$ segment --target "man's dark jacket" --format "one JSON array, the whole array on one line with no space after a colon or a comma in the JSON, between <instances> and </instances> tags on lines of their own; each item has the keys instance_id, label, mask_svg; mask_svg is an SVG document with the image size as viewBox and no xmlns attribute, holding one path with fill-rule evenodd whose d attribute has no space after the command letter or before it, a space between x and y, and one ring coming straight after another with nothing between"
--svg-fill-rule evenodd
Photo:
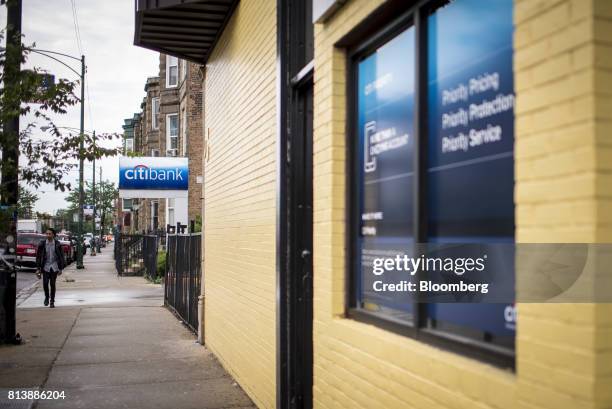
<instances>
[{"instance_id":1,"label":"man's dark jacket","mask_svg":"<svg viewBox=\"0 0 612 409\"><path fill-rule=\"evenodd\" d=\"M36 264L38 268L42 271L44 267L45 263L46 255L46 239L41 241L38 245L36 256ZM59 270L63 270L66 266L63 250L60 243L54 239L55 247L56 259Z\"/></svg>"}]
</instances>

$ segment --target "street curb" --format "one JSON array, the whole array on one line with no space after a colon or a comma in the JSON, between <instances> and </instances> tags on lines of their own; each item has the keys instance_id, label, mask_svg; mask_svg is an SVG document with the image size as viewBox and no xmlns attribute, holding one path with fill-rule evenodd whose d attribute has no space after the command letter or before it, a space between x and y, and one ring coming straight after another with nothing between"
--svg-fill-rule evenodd
<instances>
[{"instance_id":1,"label":"street curb","mask_svg":"<svg viewBox=\"0 0 612 409\"><path fill-rule=\"evenodd\" d=\"M32 295L36 290L38 288L39 280L37 280L29 286L23 289L17 293L16 300L16 306L20 305Z\"/></svg>"}]
</instances>

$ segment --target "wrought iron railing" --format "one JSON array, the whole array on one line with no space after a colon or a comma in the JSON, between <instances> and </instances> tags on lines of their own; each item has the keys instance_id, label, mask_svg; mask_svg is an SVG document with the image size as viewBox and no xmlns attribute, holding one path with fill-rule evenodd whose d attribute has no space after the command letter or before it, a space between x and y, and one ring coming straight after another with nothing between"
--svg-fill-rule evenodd
<instances>
[{"instance_id":1,"label":"wrought iron railing","mask_svg":"<svg viewBox=\"0 0 612 409\"><path fill-rule=\"evenodd\" d=\"M157 255L158 237L154 235L126 234L119 233L115 235L115 246L114 250L116 270L119 276L140 276L145 275L152 279L157 276Z\"/></svg>"},{"instance_id":2,"label":"wrought iron railing","mask_svg":"<svg viewBox=\"0 0 612 409\"><path fill-rule=\"evenodd\" d=\"M197 332L198 326L198 298L201 293L201 233L185 235L167 235L167 256L166 261L167 265L165 279L165 304L179 316L192 331Z\"/></svg>"}]
</instances>

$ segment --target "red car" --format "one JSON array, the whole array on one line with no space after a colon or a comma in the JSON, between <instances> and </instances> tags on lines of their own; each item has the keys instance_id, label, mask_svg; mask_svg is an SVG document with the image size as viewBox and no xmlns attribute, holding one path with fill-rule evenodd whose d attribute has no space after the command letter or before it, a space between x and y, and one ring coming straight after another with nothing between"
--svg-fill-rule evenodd
<instances>
[{"instance_id":1,"label":"red car","mask_svg":"<svg viewBox=\"0 0 612 409\"><path fill-rule=\"evenodd\" d=\"M45 239L45 235L34 233L17 233L17 266L24 268L36 268L36 256L38 245L41 241Z\"/></svg>"},{"instance_id":2,"label":"red car","mask_svg":"<svg viewBox=\"0 0 612 409\"><path fill-rule=\"evenodd\" d=\"M64 257L67 265L71 263L74 259L75 249L74 249L69 237L65 235L59 235L58 234L57 239L60 243L63 251L64 253Z\"/></svg>"}]
</instances>

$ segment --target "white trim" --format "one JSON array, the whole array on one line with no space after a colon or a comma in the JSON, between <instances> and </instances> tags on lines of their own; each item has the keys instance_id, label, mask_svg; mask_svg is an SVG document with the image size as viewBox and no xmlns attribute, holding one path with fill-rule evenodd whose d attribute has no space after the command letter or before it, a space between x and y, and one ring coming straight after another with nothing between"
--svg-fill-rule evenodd
<instances>
[{"instance_id":1,"label":"white trim","mask_svg":"<svg viewBox=\"0 0 612 409\"><path fill-rule=\"evenodd\" d=\"M134 150L134 139L132 138L126 138L125 141L125 147L126 153L129 152L133 152Z\"/></svg>"},{"instance_id":2,"label":"white trim","mask_svg":"<svg viewBox=\"0 0 612 409\"><path fill-rule=\"evenodd\" d=\"M166 55L166 88L174 88L178 86L179 78L179 67L178 58L170 55ZM174 83L170 83L170 76L171 68L176 68L176 78Z\"/></svg>"},{"instance_id":3,"label":"white trim","mask_svg":"<svg viewBox=\"0 0 612 409\"><path fill-rule=\"evenodd\" d=\"M151 109L151 119L152 129L157 130L159 129L159 120L158 116L160 111L160 98L158 97L154 97L152 98Z\"/></svg>"},{"instance_id":4,"label":"white trim","mask_svg":"<svg viewBox=\"0 0 612 409\"><path fill-rule=\"evenodd\" d=\"M155 229L155 219L157 216L158 226L159 229L159 203L157 200L154 200L150 201L150 228L151 230Z\"/></svg>"},{"instance_id":5,"label":"white trim","mask_svg":"<svg viewBox=\"0 0 612 409\"><path fill-rule=\"evenodd\" d=\"M180 125L181 133L182 156L188 156L187 153L188 144L187 131L187 112L186 108L183 108L181 112L181 116L179 120Z\"/></svg>"},{"instance_id":6,"label":"white trim","mask_svg":"<svg viewBox=\"0 0 612 409\"><path fill-rule=\"evenodd\" d=\"M173 149L177 149L178 151L179 146L180 128L179 113L166 114L166 151L169 151ZM171 127L170 125L171 121L171 117L176 117L176 135L171 135ZM171 139L176 137L176 146L172 148Z\"/></svg>"},{"instance_id":7,"label":"white trim","mask_svg":"<svg viewBox=\"0 0 612 409\"><path fill-rule=\"evenodd\" d=\"M171 225L175 225L176 223L176 210L175 212L176 203L175 198L167 198L166 201L166 212L167 224Z\"/></svg>"},{"instance_id":8,"label":"white trim","mask_svg":"<svg viewBox=\"0 0 612 409\"><path fill-rule=\"evenodd\" d=\"M119 189L119 197L125 199L138 198L151 199L174 198L188 198L188 190L150 190L128 189Z\"/></svg>"},{"instance_id":9,"label":"white trim","mask_svg":"<svg viewBox=\"0 0 612 409\"><path fill-rule=\"evenodd\" d=\"M187 77L187 70L188 62L185 60L181 60L181 78L180 82L184 82Z\"/></svg>"}]
</instances>

